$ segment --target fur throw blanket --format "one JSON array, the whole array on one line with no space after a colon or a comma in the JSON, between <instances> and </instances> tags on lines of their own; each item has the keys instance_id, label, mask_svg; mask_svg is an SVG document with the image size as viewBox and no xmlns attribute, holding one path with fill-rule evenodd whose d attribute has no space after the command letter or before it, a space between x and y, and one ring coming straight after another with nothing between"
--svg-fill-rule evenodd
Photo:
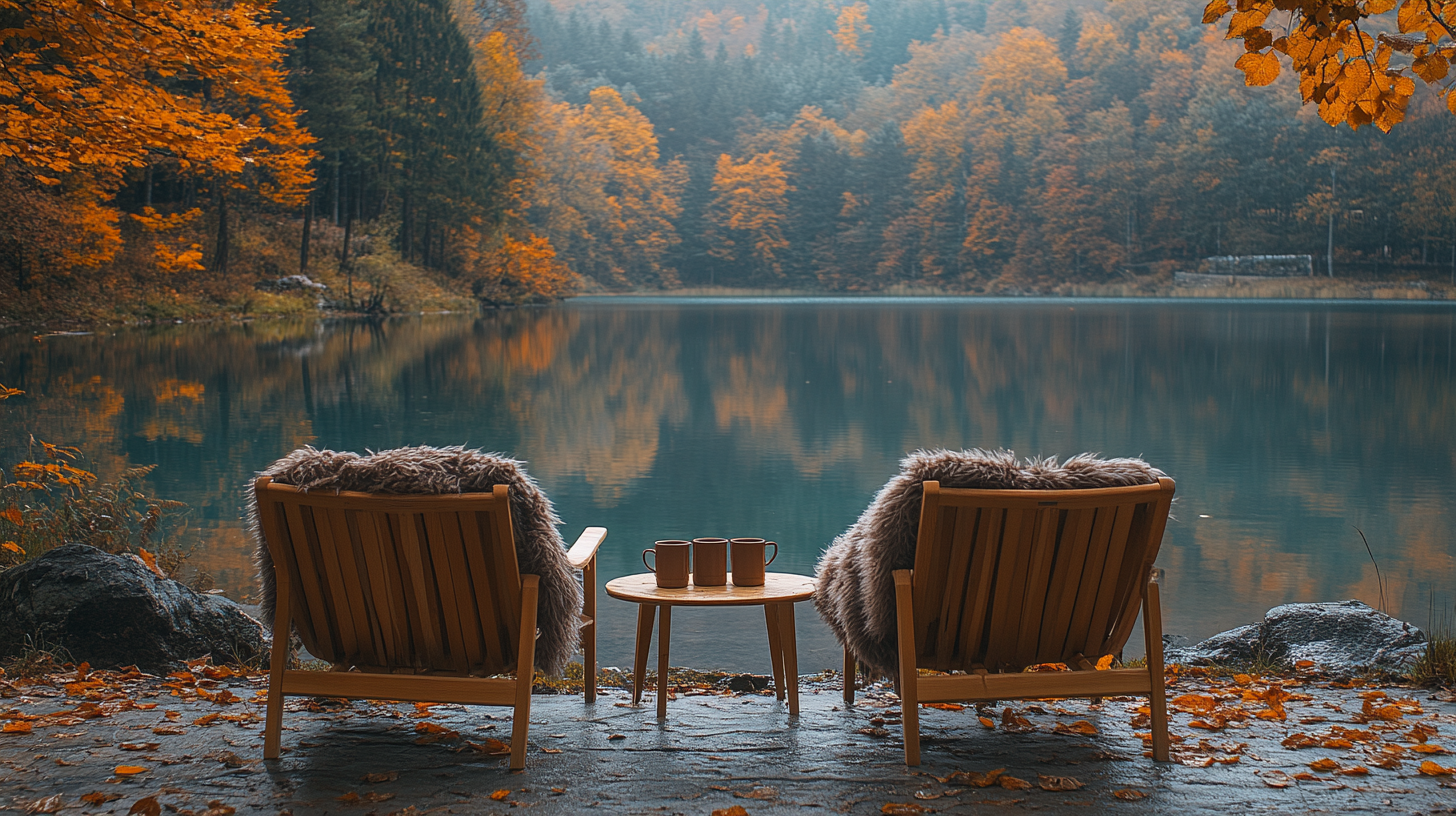
<instances>
[{"instance_id":1,"label":"fur throw blanket","mask_svg":"<svg viewBox=\"0 0 1456 816\"><path fill-rule=\"evenodd\" d=\"M519 571L540 576L536 667L547 674L560 675L578 648L582 591L566 558L566 545L556 527L562 523L537 483L527 475L520 461L457 446L441 448L423 446L386 450L363 457L355 453L299 448L258 474L305 490L348 491L391 494L489 493L496 484L508 485ZM274 570L271 555L261 534L252 483L247 486L247 528L252 535L264 623L271 628L275 610Z\"/></svg>"},{"instance_id":2,"label":"fur throw blanket","mask_svg":"<svg viewBox=\"0 0 1456 816\"><path fill-rule=\"evenodd\" d=\"M901 471L880 490L861 518L831 543L818 562L815 606L841 642L864 666L891 677L898 674L895 594L892 571L914 568L923 481L939 481L942 487L970 489L1075 489L1152 484L1165 474L1139 459L1100 459L1090 454L1077 455L1058 465L1055 458L1017 460L1013 451L972 449L964 451L920 450L901 461Z\"/></svg>"}]
</instances>

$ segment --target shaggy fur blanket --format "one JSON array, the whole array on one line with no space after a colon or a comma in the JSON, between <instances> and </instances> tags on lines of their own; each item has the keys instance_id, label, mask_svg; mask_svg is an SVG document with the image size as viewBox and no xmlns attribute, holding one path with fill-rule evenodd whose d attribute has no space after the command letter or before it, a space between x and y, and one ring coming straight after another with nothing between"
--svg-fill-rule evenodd
<instances>
[{"instance_id":1,"label":"shaggy fur blanket","mask_svg":"<svg viewBox=\"0 0 1456 816\"><path fill-rule=\"evenodd\" d=\"M972 489L1074 489L1151 484L1165 474L1139 459L1100 459L1090 454L1077 455L1058 465L1055 458L1017 460L1013 451L972 449L967 451L923 450L910 454L901 463L901 471L880 490L860 519L831 543L818 562L814 603L843 646L848 647L863 665L888 676L898 675L894 570L914 568L923 481L939 481L942 487Z\"/></svg>"},{"instance_id":2,"label":"shaggy fur blanket","mask_svg":"<svg viewBox=\"0 0 1456 816\"><path fill-rule=\"evenodd\" d=\"M350 491L391 494L489 493L496 484L508 485L515 542L520 573L540 576L536 667L547 674L560 674L578 647L582 590L566 559L566 545L556 527L561 523L548 499L518 461L456 446L441 448L422 446L388 450L364 456L355 453L299 448L258 474L309 491ZM252 483L247 486L247 527L254 540L254 550L264 622L271 628L275 609L274 569L271 555L261 534Z\"/></svg>"}]
</instances>

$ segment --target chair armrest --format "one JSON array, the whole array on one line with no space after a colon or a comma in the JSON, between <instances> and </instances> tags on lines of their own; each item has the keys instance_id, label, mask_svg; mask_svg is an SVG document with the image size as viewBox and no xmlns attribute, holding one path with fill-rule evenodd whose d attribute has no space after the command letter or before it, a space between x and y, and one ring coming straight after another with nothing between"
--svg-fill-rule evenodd
<instances>
[{"instance_id":1,"label":"chair armrest","mask_svg":"<svg viewBox=\"0 0 1456 816\"><path fill-rule=\"evenodd\" d=\"M567 559L572 569L581 570L595 558L597 550L607 535L607 529L602 527L588 527L582 533L567 553Z\"/></svg>"}]
</instances>

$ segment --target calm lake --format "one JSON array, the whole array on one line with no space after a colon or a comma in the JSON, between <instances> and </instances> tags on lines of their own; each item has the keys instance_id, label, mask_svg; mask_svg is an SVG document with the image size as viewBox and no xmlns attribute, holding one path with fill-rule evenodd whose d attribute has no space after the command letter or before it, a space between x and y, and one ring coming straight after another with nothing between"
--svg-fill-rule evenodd
<instances>
[{"instance_id":1,"label":"calm lake","mask_svg":"<svg viewBox=\"0 0 1456 816\"><path fill-rule=\"evenodd\" d=\"M243 487L254 472L301 444L355 451L418 444L466 444L521 457L555 502L569 543L585 525L610 528L602 557L602 579L643 571L639 552L657 538L755 535L779 541L784 550L771 569L811 574L819 552L857 517L906 452L923 447L1009 447L1020 454L1141 456L1177 479L1179 498L1162 549L1166 631L1199 638L1250 621L1281 602L1381 598L1377 572L1355 528L1366 534L1383 578L1387 610L1419 625L1449 617L1456 591L1456 384L1452 363L1456 307L1426 304L849 299L719 300L599 298L491 315L173 326L34 338L29 332L0 335L0 382L28 393L0 404L0 453L7 464L24 455L27 435L83 448L103 478L131 465L158 464L150 480L156 494L188 503L197 564L234 599L247 600L254 586L240 516ZM768 672L762 612L682 610L674 618L673 664ZM635 606L602 597L601 664L630 666ZM841 653L809 604L798 606L800 669L806 672L838 665Z\"/></svg>"}]
</instances>

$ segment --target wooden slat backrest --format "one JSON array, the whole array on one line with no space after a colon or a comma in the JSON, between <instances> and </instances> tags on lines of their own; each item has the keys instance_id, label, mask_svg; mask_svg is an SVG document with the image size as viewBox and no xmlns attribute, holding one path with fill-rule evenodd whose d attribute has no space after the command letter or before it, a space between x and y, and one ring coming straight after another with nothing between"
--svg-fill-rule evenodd
<instances>
[{"instance_id":1,"label":"wooden slat backrest","mask_svg":"<svg viewBox=\"0 0 1456 816\"><path fill-rule=\"evenodd\" d=\"M925 482L913 582L917 665L938 671L1017 670L1041 662L1071 663L1078 654L1096 658L1122 650L1141 605L1141 586L1160 546L1175 487L1170 478L1153 485L1079 490L974 490L941 488L937 482Z\"/></svg>"},{"instance_id":2,"label":"wooden slat backrest","mask_svg":"<svg viewBox=\"0 0 1456 816\"><path fill-rule=\"evenodd\" d=\"M291 587L291 617L307 651L325 661L368 671L487 675L505 673L515 669L521 580L517 564L506 485L496 485L492 493L437 496L407 496L354 493L306 493L263 477L255 483L261 526L275 565L276 580Z\"/></svg>"}]
</instances>

